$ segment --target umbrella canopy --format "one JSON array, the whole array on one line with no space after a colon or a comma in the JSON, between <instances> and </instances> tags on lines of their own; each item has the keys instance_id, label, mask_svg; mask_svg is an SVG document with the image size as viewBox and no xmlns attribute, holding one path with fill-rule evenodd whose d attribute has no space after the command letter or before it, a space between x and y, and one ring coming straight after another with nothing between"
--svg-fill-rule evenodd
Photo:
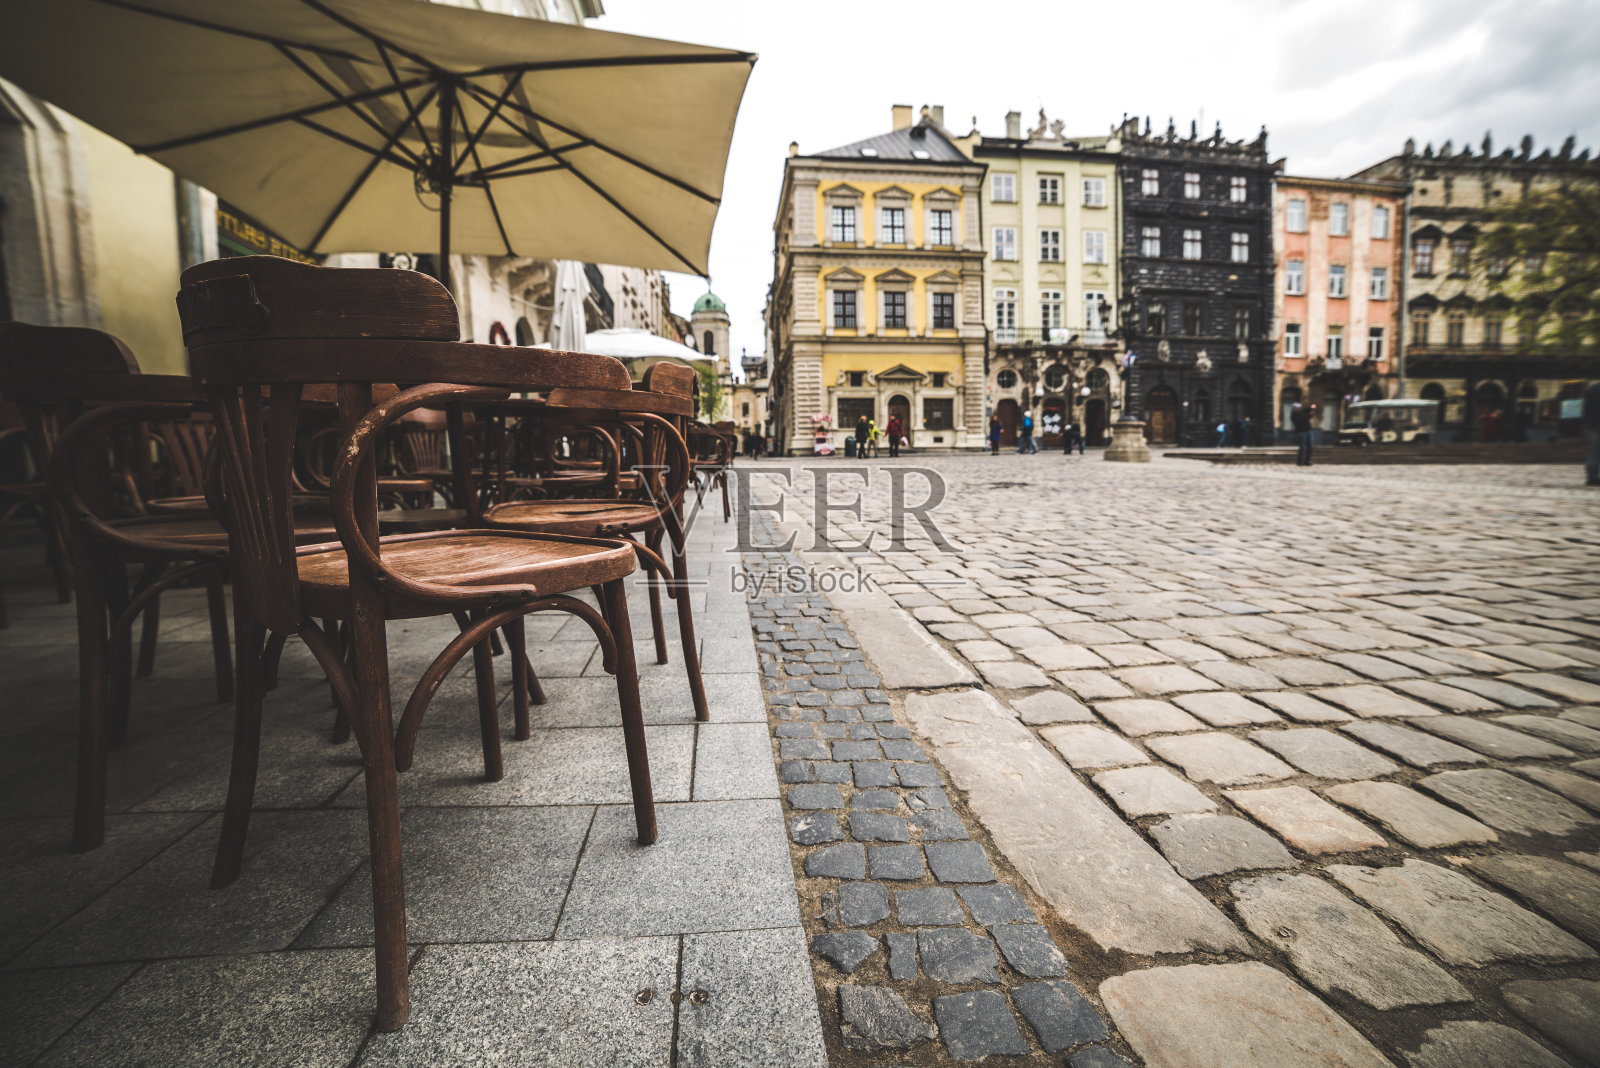
<instances>
[{"instance_id":1,"label":"umbrella canopy","mask_svg":"<svg viewBox=\"0 0 1600 1068\"><path fill-rule=\"evenodd\" d=\"M754 59L750 54L404 0L5 0L0 74L225 198L307 252L426 250L611 262L703 274L737 108Z\"/></svg>"},{"instance_id":2,"label":"umbrella canopy","mask_svg":"<svg viewBox=\"0 0 1600 1068\"><path fill-rule=\"evenodd\" d=\"M555 278L554 310L552 323L551 340L555 348L568 351L584 351L586 325L584 303L589 287L582 268L576 261L562 260L557 263Z\"/></svg>"},{"instance_id":3,"label":"umbrella canopy","mask_svg":"<svg viewBox=\"0 0 1600 1068\"><path fill-rule=\"evenodd\" d=\"M690 365L715 363L715 357L703 354L689 347L638 328L615 328L595 331L586 335L584 351L629 360L645 358L658 359L665 358L677 360Z\"/></svg>"}]
</instances>

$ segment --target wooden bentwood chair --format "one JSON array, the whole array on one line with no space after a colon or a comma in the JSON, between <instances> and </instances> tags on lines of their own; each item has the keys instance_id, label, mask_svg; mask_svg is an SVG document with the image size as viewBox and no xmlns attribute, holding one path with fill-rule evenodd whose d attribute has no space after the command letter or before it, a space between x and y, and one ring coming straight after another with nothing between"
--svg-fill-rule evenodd
<instances>
[{"instance_id":1,"label":"wooden bentwood chair","mask_svg":"<svg viewBox=\"0 0 1600 1068\"><path fill-rule=\"evenodd\" d=\"M457 311L448 291L428 276L400 270L338 270L267 257L208 262L185 271L179 305L193 375L208 397L216 423L232 552L239 658L233 769L212 885L225 886L239 876L256 771L263 691L261 653L267 632L299 634L320 663L349 713L363 761L372 867L379 1030L398 1029L410 1015L397 771L408 769L426 703L450 667L496 628L507 625L517 646L522 619L531 612L563 611L585 620L601 644L605 669L615 672L639 842L653 843L657 833L624 579L635 570L635 550L625 541L505 531L458 530L379 537L375 448L388 428L413 410L563 387L626 390L631 384L623 364L608 357L458 343ZM342 444L332 479L331 507L340 542L295 550L289 507L297 410L306 385L336 382ZM449 644L424 675L396 727L391 718L385 620L469 612L472 624ZM352 662L347 665L316 619L340 621L351 634ZM418 384L374 406L373 384L395 381ZM591 586L601 592L602 613L568 594ZM483 710L485 735L499 732L493 708ZM520 654L512 662L515 676L526 670Z\"/></svg>"}]
</instances>

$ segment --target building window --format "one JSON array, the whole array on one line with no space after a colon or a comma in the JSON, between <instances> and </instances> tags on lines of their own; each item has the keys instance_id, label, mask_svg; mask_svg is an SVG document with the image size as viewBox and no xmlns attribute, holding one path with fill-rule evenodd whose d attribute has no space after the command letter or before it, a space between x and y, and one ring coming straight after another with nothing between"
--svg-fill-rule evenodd
<instances>
[{"instance_id":1,"label":"building window","mask_svg":"<svg viewBox=\"0 0 1600 1068\"><path fill-rule=\"evenodd\" d=\"M1014 388L1018 382L1018 377L1015 371L1008 368L1000 370L997 376L997 384L999 388L1008 390Z\"/></svg>"},{"instance_id":2,"label":"building window","mask_svg":"<svg viewBox=\"0 0 1600 1068\"><path fill-rule=\"evenodd\" d=\"M875 397L838 397L836 401L838 418L837 427L853 429L857 421L862 418L872 421L875 417Z\"/></svg>"},{"instance_id":3,"label":"building window","mask_svg":"<svg viewBox=\"0 0 1600 1068\"><path fill-rule=\"evenodd\" d=\"M1346 266L1341 264L1330 265L1329 284L1329 297L1341 298L1346 296Z\"/></svg>"},{"instance_id":4,"label":"building window","mask_svg":"<svg viewBox=\"0 0 1600 1068\"><path fill-rule=\"evenodd\" d=\"M1016 340L1016 290L1012 288L998 288L993 291L995 328L997 339L1005 341Z\"/></svg>"},{"instance_id":5,"label":"building window","mask_svg":"<svg viewBox=\"0 0 1600 1068\"><path fill-rule=\"evenodd\" d=\"M1503 279L1507 276L1509 269L1508 261L1502 256L1491 256L1486 265L1486 272L1488 277L1496 280Z\"/></svg>"},{"instance_id":6,"label":"building window","mask_svg":"<svg viewBox=\"0 0 1600 1068\"><path fill-rule=\"evenodd\" d=\"M930 242L934 245L953 245L953 212L948 209L933 209L930 214Z\"/></svg>"},{"instance_id":7,"label":"building window","mask_svg":"<svg viewBox=\"0 0 1600 1068\"><path fill-rule=\"evenodd\" d=\"M745 401L742 405L742 416L747 418L750 414L750 403Z\"/></svg>"},{"instance_id":8,"label":"building window","mask_svg":"<svg viewBox=\"0 0 1600 1068\"><path fill-rule=\"evenodd\" d=\"M1184 229L1182 237L1182 257L1186 260L1200 260L1203 252L1203 237L1201 229Z\"/></svg>"},{"instance_id":9,"label":"building window","mask_svg":"<svg viewBox=\"0 0 1600 1068\"><path fill-rule=\"evenodd\" d=\"M1484 338L1483 342L1486 349L1496 350L1501 347L1503 327L1502 320L1498 315L1489 315L1484 318Z\"/></svg>"},{"instance_id":10,"label":"building window","mask_svg":"<svg viewBox=\"0 0 1600 1068\"><path fill-rule=\"evenodd\" d=\"M930 375L932 380L931 384L933 388L945 388L947 376L947 372L934 372Z\"/></svg>"},{"instance_id":11,"label":"building window","mask_svg":"<svg viewBox=\"0 0 1600 1068\"><path fill-rule=\"evenodd\" d=\"M1236 339L1247 339L1251 337L1251 310L1247 308L1235 308L1233 313L1234 335Z\"/></svg>"},{"instance_id":12,"label":"building window","mask_svg":"<svg viewBox=\"0 0 1600 1068\"><path fill-rule=\"evenodd\" d=\"M1061 178L1057 176L1040 176L1038 180L1040 204L1061 204Z\"/></svg>"},{"instance_id":13,"label":"building window","mask_svg":"<svg viewBox=\"0 0 1600 1068\"><path fill-rule=\"evenodd\" d=\"M1148 304L1146 314L1146 328L1148 333L1154 335L1161 335L1167 332L1167 318L1166 307L1164 303L1158 301Z\"/></svg>"},{"instance_id":14,"label":"building window","mask_svg":"<svg viewBox=\"0 0 1600 1068\"><path fill-rule=\"evenodd\" d=\"M883 324L885 328L901 329L907 327L907 292L899 290L889 290L883 292Z\"/></svg>"},{"instance_id":15,"label":"building window","mask_svg":"<svg viewBox=\"0 0 1600 1068\"><path fill-rule=\"evenodd\" d=\"M1186 172L1183 177L1184 198L1189 199L1199 199L1201 195L1201 178L1198 172Z\"/></svg>"},{"instance_id":16,"label":"building window","mask_svg":"<svg viewBox=\"0 0 1600 1068\"><path fill-rule=\"evenodd\" d=\"M930 398L923 399L923 428L930 430L950 430L953 426L953 398Z\"/></svg>"},{"instance_id":17,"label":"building window","mask_svg":"<svg viewBox=\"0 0 1600 1068\"><path fill-rule=\"evenodd\" d=\"M1249 233L1236 231L1231 234L1231 262L1238 263L1250 263Z\"/></svg>"},{"instance_id":18,"label":"building window","mask_svg":"<svg viewBox=\"0 0 1600 1068\"><path fill-rule=\"evenodd\" d=\"M1083 193L1083 205L1089 207L1104 207L1106 203L1106 182L1104 178L1085 178L1082 183Z\"/></svg>"},{"instance_id":19,"label":"building window","mask_svg":"<svg viewBox=\"0 0 1600 1068\"><path fill-rule=\"evenodd\" d=\"M1329 233L1333 236L1349 236L1349 205L1345 203L1334 203L1330 205L1329 224Z\"/></svg>"},{"instance_id":20,"label":"building window","mask_svg":"<svg viewBox=\"0 0 1600 1068\"><path fill-rule=\"evenodd\" d=\"M1521 346L1526 347L1532 346L1536 341L1539 333L1539 319L1536 313L1526 313L1519 319L1519 342Z\"/></svg>"},{"instance_id":21,"label":"building window","mask_svg":"<svg viewBox=\"0 0 1600 1068\"><path fill-rule=\"evenodd\" d=\"M933 292L932 297L932 325L934 329L955 329L955 294L951 292Z\"/></svg>"},{"instance_id":22,"label":"building window","mask_svg":"<svg viewBox=\"0 0 1600 1068\"><path fill-rule=\"evenodd\" d=\"M1046 337L1054 341L1051 331L1061 331L1063 324L1062 291L1046 289L1041 291L1041 326L1046 333Z\"/></svg>"},{"instance_id":23,"label":"building window","mask_svg":"<svg viewBox=\"0 0 1600 1068\"><path fill-rule=\"evenodd\" d=\"M1464 277L1470 273L1471 243L1465 240L1454 240L1451 246L1451 275L1457 277Z\"/></svg>"},{"instance_id":24,"label":"building window","mask_svg":"<svg viewBox=\"0 0 1600 1068\"><path fill-rule=\"evenodd\" d=\"M1452 348L1458 348L1463 345L1465 332L1465 313L1457 311L1448 313L1446 321L1446 346Z\"/></svg>"},{"instance_id":25,"label":"building window","mask_svg":"<svg viewBox=\"0 0 1600 1068\"><path fill-rule=\"evenodd\" d=\"M1391 216L1391 209L1383 205L1376 205L1373 211L1371 236L1375 239L1386 239L1390 238Z\"/></svg>"},{"instance_id":26,"label":"building window","mask_svg":"<svg viewBox=\"0 0 1600 1068\"><path fill-rule=\"evenodd\" d=\"M1286 229L1290 232L1300 233L1306 231L1307 223L1306 200L1293 198L1287 202L1286 219Z\"/></svg>"},{"instance_id":27,"label":"building window","mask_svg":"<svg viewBox=\"0 0 1600 1068\"><path fill-rule=\"evenodd\" d=\"M1291 295L1302 295L1305 291L1304 261L1297 259L1289 259L1285 265L1285 293Z\"/></svg>"},{"instance_id":28,"label":"building window","mask_svg":"<svg viewBox=\"0 0 1600 1068\"><path fill-rule=\"evenodd\" d=\"M853 290L833 290L833 326L844 328L855 328L857 324L857 292Z\"/></svg>"},{"instance_id":29,"label":"building window","mask_svg":"<svg viewBox=\"0 0 1600 1068\"><path fill-rule=\"evenodd\" d=\"M1412 313L1411 320L1411 341L1413 345L1425 347L1430 344L1430 336L1431 314L1426 311L1417 311Z\"/></svg>"},{"instance_id":30,"label":"building window","mask_svg":"<svg viewBox=\"0 0 1600 1068\"><path fill-rule=\"evenodd\" d=\"M1289 323L1285 325L1284 346L1284 356L1297 358L1303 355L1302 343L1303 337L1301 323Z\"/></svg>"},{"instance_id":31,"label":"building window","mask_svg":"<svg viewBox=\"0 0 1600 1068\"><path fill-rule=\"evenodd\" d=\"M1065 386L1067 373L1065 368L1059 364L1054 364L1046 371L1044 380L1047 388L1054 392L1058 392Z\"/></svg>"},{"instance_id":32,"label":"building window","mask_svg":"<svg viewBox=\"0 0 1600 1068\"><path fill-rule=\"evenodd\" d=\"M1544 255L1540 253L1527 255L1524 264L1524 276L1530 278L1537 278L1543 274Z\"/></svg>"},{"instance_id":33,"label":"building window","mask_svg":"<svg viewBox=\"0 0 1600 1068\"><path fill-rule=\"evenodd\" d=\"M1012 227L994 227L993 232L993 258L998 261L1015 261L1017 257L1016 229Z\"/></svg>"},{"instance_id":34,"label":"building window","mask_svg":"<svg viewBox=\"0 0 1600 1068\"><path fill-rule=\"evenodd\" d=\"M1061 240L1062 232L1058 229L1042 229L1038 231L1039 243L1039 260L1046 262L1061 262Z\"/></svg>"},{"instance_id":35,"label":"building window","mask_svg":"<svg viewBox=\"0 0 1600 1068\"><path fill-rule=\"evenodd\" d=\"M991 176L991 199L995 202L1015 202L1016 198L1015 181L1015 175L1007 173L997 173Z\"/></svg>"},{"instance_id":36,"label":"building window","mask_svg":"<svg viewBox=\"0 0 1600 1068\"><path fill-rule=\"evenodd\" d=\"M881 209L880 216L881 221L879 244L906 244L905 219L905 209L896 207L886 207Z\"/></svg>"},{"instance_id":37,"label":"building window","mask_svg":"<svg viewBox=\"0 0 1600 1068\"><path fill-rule=\"evenodd\" d=\"M1248 199L1248 179L1241 176L1235 176L1230 179L1230 201L1234 203L1246 203Z\"/></svg>"},{"instance_id":38,"label":"building window","mask_svg":"<svg viewBox=\"0 0 1600 1068\"><path fill-rule=\"evenodd\" d=\"M709 355L716 355L714 345L714 337L712 332L708 330L703 332L702 341L702 353Z\"/></svg>"},{"instance_id":39,"label":"building window","mask_svg":"<svg viewBox=\"0 0 1600 1068\"><path fill-rule=\"evenodd\" d=\"M1161 253L1161 229L1157 226L1141 227L1141 255L1149 257L1159 257Z\"/></svg>"},{"instance_id":40,"label":"building window","mask_svg":"<svg viewBox=\"0 0 1600 1068\"><path fill-rule=\"evenodd\" d=\"M1083 235L1083 262L1087 264L1103 264L1107 262L1106 255L1106 233L1102 230L1084 230Z\"/></svg>"},{"instance_id":41,"label":"building window","mask_svg":"<svg viewBox=\"0 0 1600 1068\"><path fill-rule=\"evenodd\" d=\"M1084 326L1085 338L1090 342L1099 342L1105 340L1106 303L1106 294L1102 291L1086 291L1084 295Z\"/></svg>"},{"instance_id":42,"label":"building window","mask_svg":"<svg viewBox=\"0 0 1600 1068\"><path fill-rule=\"evenodd\" d=\"M1182 309L1183 334L1187 336L1197 336L1201 335L1202 310L1201 305L1197 303L1184 303Z\"/></svg>"},{"instance_id":43,"label":"building window","mask_svg":"<svg viewBox=\"0 0 1600 1068\"><path fill-rule=\"evenodd\" d=\"M832 219L832 241L836 243L856 243L856 208L852 206L834 206L831 211Z\"/></svg>"},{"instance_id":44,"label":"building window","mask_svg":"<svg viewBox=\"0 0 1600 1068\"><path fill-rule=\"evenodd\" d=\"M848 373L849 385L854 388L862 388L865 384L865 378L866 372L862 371L852 371Z\"/></svg>"},{"instance_id":45,"label":"building window","mask_svg":"<svg viewBox=\"0 0 1600 1068\"><path fill-rule=\"evenodd\" d=\"M1413 246L1413 273L1417 276L1429 276L1433 275L1434 243L1431 239L1417 239Z\"/></svg>"},{"instance_id":46,"label":"building window","mask_svg":"<svg viewBox=\"0 0 1600 1068\"><path fill-rule=\"evenodd\" d=\"M1331 363L1342 360L1344 353L1344 325L1330 325L1328 329L1327 348L1327 361Z\"/></svg>"},{"instance_id":47,"label":"building window","mask_svg":"<svg viewBox=\"0 0 1600 1068\"><path fill-rule=\"evenodd\" d=\"M1381 361L1384 357L1384 339L1385 331L1383 327L1370 327L1368 331L1367 350L1367 357L1369 361Z\"/></svg>"},{"instance_id":48,"label":"building window","mask_svg":"<svg viewBox=\"0 0 1600 1068\"><path fill-rule=\"evenodd\" d=\"M1387 268L1377 267L1371 269L1370 286L1370 299L1377 300L1386 300L1388 296L1388 279Z\"/></svg>"},{"instance_id":49,"label":"building window","mask_svg":"<svg viewBox=\"0 0 1600 1068\"><path fill-rule=\"evenodd\" d=\"M1159 196L1160 190L1159 173L1157 169L1149 168L1143 168L1141 174L1141 194L1145 196Z\"/></svg>"}]
</instances>

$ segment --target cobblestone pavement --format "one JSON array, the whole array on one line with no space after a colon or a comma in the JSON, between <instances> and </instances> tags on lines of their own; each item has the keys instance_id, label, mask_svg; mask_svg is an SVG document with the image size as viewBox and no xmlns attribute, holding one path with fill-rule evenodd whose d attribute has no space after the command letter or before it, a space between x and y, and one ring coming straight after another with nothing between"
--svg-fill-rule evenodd
<instances>
[{"instance_id":1,"label":"cobblestone pavement","mask_svg":"<svg viewBox=\"0 0 1600 1068\"><path fill-rule=\"evenodd\" d=\"M807 930L811 937L830 1053L850 1059L861 1046L908 1047L905 1063L1061 1049L1050 1063L1115 1064L1118 1050L1152 1065L1591 1064L1600 1047L1600 498L1566 468L1253 469L1168 461L1136 466L1046 455L905 458L896 465L773 460L740 469L764 503L789 473L780 525L820 588L871 579L868 592L762 593L752 602ZM934 471L945 496L929 513L946 545L905 516L896 546L890 475L901 473L911 506L929 492L916 466ZM834 472L831 502L864 507L829 514L830 546L817 547L813 466ZM1016 913L983 912L982 887L1017 904ZM747 552L746 571L781 559Z\"/></svg>"}]
</instances>

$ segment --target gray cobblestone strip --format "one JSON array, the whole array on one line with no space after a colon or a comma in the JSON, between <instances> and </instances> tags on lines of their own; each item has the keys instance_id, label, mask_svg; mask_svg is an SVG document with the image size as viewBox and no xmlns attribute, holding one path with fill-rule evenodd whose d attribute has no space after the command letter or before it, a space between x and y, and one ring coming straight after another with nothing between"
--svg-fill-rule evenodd
<instances>
[{"instance_id":1,"label":"gray cobblestone strip","mask_svg":"<svg viewBox=\"0 0 1600 1068\"><path fill-rule=\"evenodd\" d=\"M801 898L834 1063L879 1065L902 1050L921 1064L945 1064L996 1055L1052 1055L1052 1063L1115 1068L1133 1063L1114 1048L1107 1023L1070 979L1071 963L1015 887L998 878L990 857L952 807L943 777L925 750L895 718L888 695L865 661L856 640L819 594L774 592L765 586L749 603ZM747 574L782 575L797 562L790 553L748 552L741 559ZM752 520L755 544L774 544L779 537L764 514Z\"/></svg>"}]
</instances>

